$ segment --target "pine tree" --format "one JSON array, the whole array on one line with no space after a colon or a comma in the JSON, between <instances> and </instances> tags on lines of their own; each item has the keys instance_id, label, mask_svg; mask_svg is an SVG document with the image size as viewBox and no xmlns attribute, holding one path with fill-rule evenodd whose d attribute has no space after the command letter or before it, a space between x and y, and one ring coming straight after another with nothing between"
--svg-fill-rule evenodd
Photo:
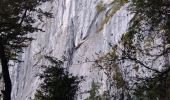
<instances>
[{"instance_id":1,"label":"pine tree","mask_svg":"<svg viewBox=\"0 0 170 100\"><path fill-rule=\"evenodd\" d=\"M0 57L2 68L2 72L5 85L5 89L6 90L2 91L4 95L4 100L11 100L11 96L10 98L12 86L8 68L9 67L8 64L9 60L18 60L17 58L18 54L23 52L23 48L28 46L29 44L33 39L32 37L28 37L28 34L31 33L38 31L43 31L43 30L38 28L38 27L32 25L38 21L42 21L43 17L46 17L51 18L52 16L52 14L44 11L40 8L37 7L48 1L53 1L51 0L1 0L0 3Z\"/></svg>"}]
</instances>

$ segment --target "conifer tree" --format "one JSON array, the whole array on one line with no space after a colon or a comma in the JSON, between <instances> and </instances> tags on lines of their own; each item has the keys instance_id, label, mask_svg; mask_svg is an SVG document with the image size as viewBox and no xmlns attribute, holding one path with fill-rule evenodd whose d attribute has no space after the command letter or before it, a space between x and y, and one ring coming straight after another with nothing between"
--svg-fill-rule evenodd
<instances>
[{"instance_id":1,"label":"conifer tree","mask_svg":"<svg viewBox=\"0 0 170 100\"><path fill-rule=\"evenodd\" d=\"M10 98L12 86L8 68L9 68L8 62L10 61L8 60L18 60L17 58L18 54L23 52L23 48L28 46L28 45L33 39L32 37L28 37L28 34L39 31L44 31L33 25L35 23L38 21L43 21L41 20L45 17L51 18L52 16L52 14L48 12L44 11L40 8L37 7L41 5L44 3L53 0L0 0L0 57L2 69L3 79L4 79L5 89L6 90L2 91L4 95L4 100L11 100L11 96Z\"/></svg>"}]
</instances>

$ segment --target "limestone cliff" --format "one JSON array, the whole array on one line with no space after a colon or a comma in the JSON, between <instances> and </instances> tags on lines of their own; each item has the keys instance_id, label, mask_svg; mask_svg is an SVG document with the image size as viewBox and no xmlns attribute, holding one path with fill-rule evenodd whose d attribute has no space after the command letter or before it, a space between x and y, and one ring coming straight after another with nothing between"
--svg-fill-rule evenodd
<instances>
[{"instance_id":1,"label":"limestone cliff","mask_svg":"<svg viewBox=\"0 0 170 100\"><path fill-rule=\"evenodd\" d=\"M34 76L40 71L39 65L47 63L43 57L44 55L48 55L60 58L64 56L68 61L66 66L70 72L76 75L86 76L86 81L81 84L81 92L88 91L91 87L91 80L97 81L101 83L101 87L100 92L107 90L106 81L106 76L103 72L93 68L93 61L98 58L98 54L103 55L110 51L113 45L117 44L120 40L122 34L126 32L128 25L128 23L131 18L131 16L127 10L128 3L123 3L119 4L118 2L113 2L118 0L54 0L53 2L44 4L42 7L47 10L52 12L55 18L50 19L46 19L45 23L37 23L37 26L43 28L45 32L34 33L33 36L36 40L33 41L29 47L24 50L25 53L21 54L19 58L24 61L18 64L11 68L11 76L13 84L12 96L12 100L28 100L33 97L36 90L40 82L38 78ZM86 93L82 94L77 97L79 100L83 100L90 94Z\"/></svg>"}]
</instances>

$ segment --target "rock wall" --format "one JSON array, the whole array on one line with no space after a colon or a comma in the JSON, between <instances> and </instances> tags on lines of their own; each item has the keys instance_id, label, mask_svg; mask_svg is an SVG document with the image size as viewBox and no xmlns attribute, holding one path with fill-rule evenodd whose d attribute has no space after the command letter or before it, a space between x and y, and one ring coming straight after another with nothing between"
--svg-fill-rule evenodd
<instances>
[{"instance_id":1,"label":"rock wall","mask_svg":"<svg viewBox=\"0 0 170 100\"><path fill-rule=\"evenodd\" d=\"M47 10L52 12L55 18L50 19L46 19L44 23L37 23L37 26L42 28L46 31L32 34L32 35L36 40L32 42L30 46L24 49L25 53L21 54L19 58L25 61L18 64L11 68L11 76L13 84L12 96L12 100L29 100L33 97L36 90L40 81L35 75L40 71L39 66L46 63L43 57L44 55L48 55L60 58L64 55L68 60L67 67L69 71L75 75L86 76L86 81L81 84L81 92L88 91L91 87L91 82L92 80L96 81L101 82L101 92L107 89L106 82L105 83L106 77L103 71L99 71L92 66L94 62L93 61L98 58L98 54L103 55L110 51L113 45L117 44L120 39L122 34L126 32L128 25L128 23L131 18L127 10L128 3L123 5L118 9L115 12L110 18L107 23L103 24L103 22L109 11L114 7L113 0L54 0L53 2L44 4L42 7ZM102 2L105 8L105 9L101 11L97 11L96 6ZM90 94L86 93L82 94L77 97L78 100L83 100ZM100 27L104 28L100 30Z\"/></svg>"}]
</instances>

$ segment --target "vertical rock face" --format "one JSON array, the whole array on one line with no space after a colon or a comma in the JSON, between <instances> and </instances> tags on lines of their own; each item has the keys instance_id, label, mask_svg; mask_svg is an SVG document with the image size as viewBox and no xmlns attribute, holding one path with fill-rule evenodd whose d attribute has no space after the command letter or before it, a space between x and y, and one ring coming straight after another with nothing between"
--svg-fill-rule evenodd
<instances>
[{"instance_id":1,"label":"vertical rock face","mask_svg":"<svg viewBox=\"0 0 170 100\"><path fill-rule=\"evenodd\" d=\"M121 5L120 9L117 9L113 15L109 15L108 13L113 7L113 0L102 0L103 5L105 9L98 11L96 7L102 1L100 0L55 0L51 3L43 4L43 8L52 12L55 18L50 19L46 19L45 23L37 23L37 25L45 30L45 32L35 33L31 35L36 39L31 44L20 57L24 62L17 64L11 68L11 76L13 84L12 96L12 100L28 100L32 98L40 82L35 76L40 70L39 66L46 63L45 59L43 57L44 55L48 55L60 58L63 56L68 60L67 67L69 71L75 75L86 76L86 81L81 84L81 92L88 91L91 87L91 82L92 80L101 82L101 92L107 89L105 83L106 77L103 72L99 71L93 67L93 61L98 58L98 54L101 55L106 54L111 49L112 45L117 44L120 39L122 34L126 32L129 20L132 18L128 13L127 8L127 4ZM86 93L80 93L83 94L77 97L79 100L83 100L90 94ZM110 16L108 22L104 22L106 17L106 16ZM101 29L99 28L104 27Z\"/></svg>"}]
</instances>

